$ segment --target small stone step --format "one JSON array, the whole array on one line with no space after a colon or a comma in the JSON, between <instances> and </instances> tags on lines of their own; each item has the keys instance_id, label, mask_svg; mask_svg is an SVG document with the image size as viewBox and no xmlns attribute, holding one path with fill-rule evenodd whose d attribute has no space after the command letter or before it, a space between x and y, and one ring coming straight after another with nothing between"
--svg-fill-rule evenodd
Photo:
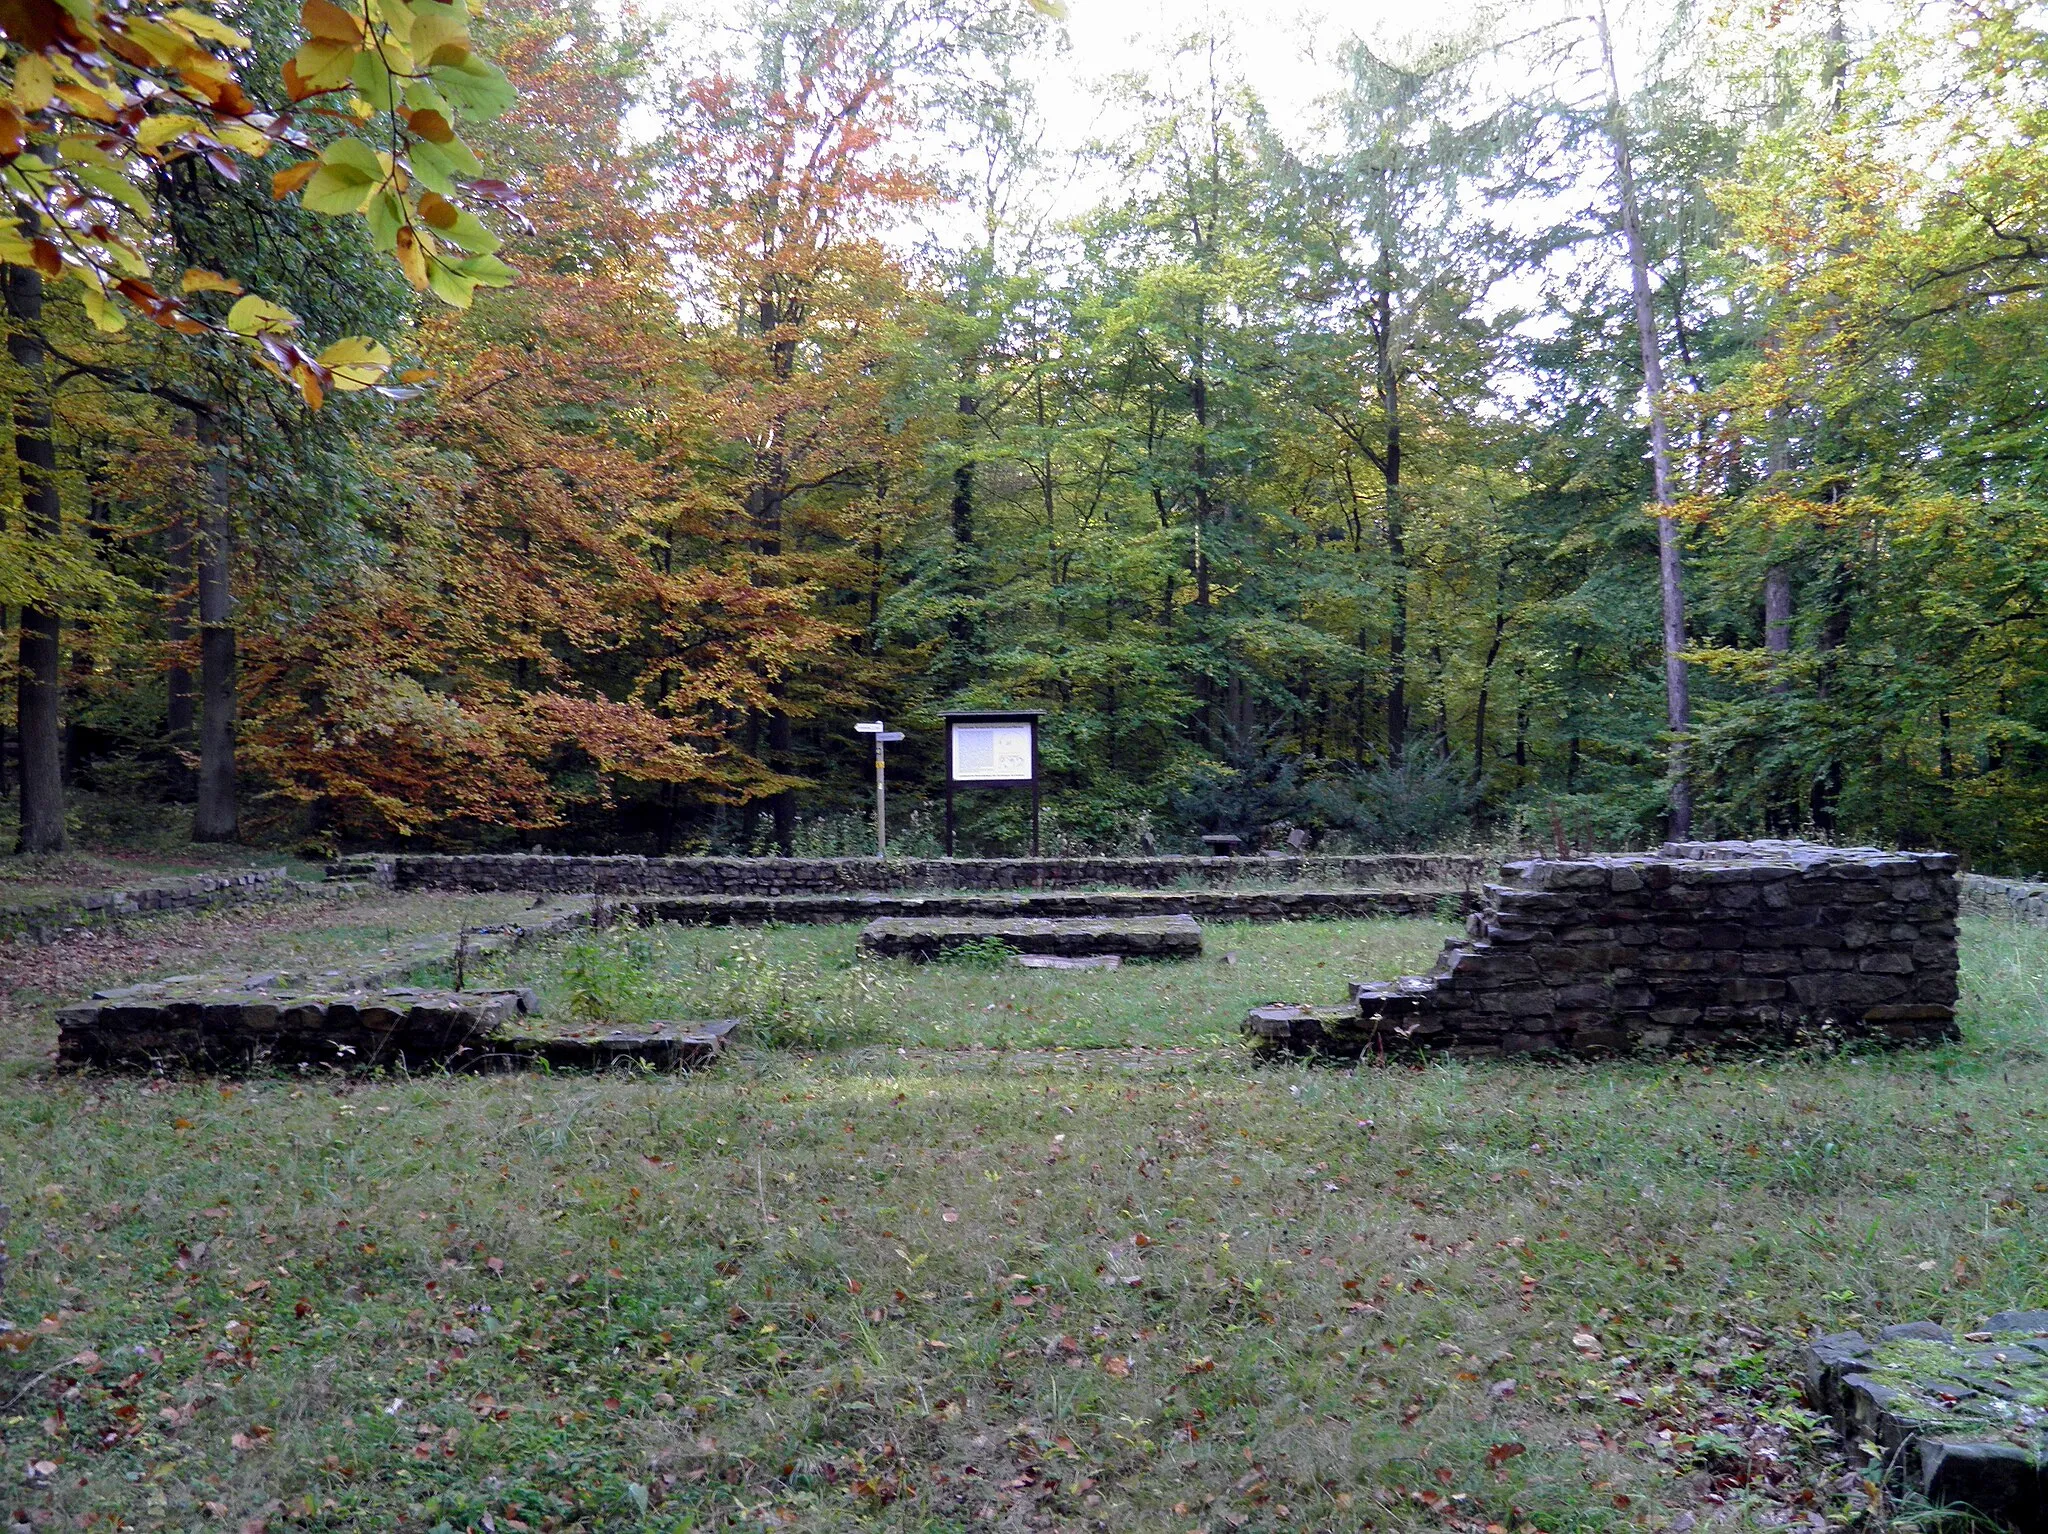
<instances>
[{"instance_id":1,"label":"small stone step","mask_svg":"<svg viewBox=\"0 0 2048 1534\"><path fill-rule=\"evenodd\" d=\"M1356 1046L1341 1050L1342 1036L1358 1032L1361 1017L1357 1007L1319 1006L1276 1004L1252 1009L1243 1027L1258 1049L1305 1053L1336 1049L1355 1054Z\"/></svg>"},{"instance_id":2,"label":"small stone step","mask_svg":"<svg viewBox=\"0 0 2048 1534\"><path fill-rule=\"evenodd\" d=\"M657 1021L640 1028L616 1030L591 1037L516 1035L502 1035L493 1040L493 1057L515 1064L543 1062L555 1069L599 1070L625 1062L662 1070L697 1070L715 1062L741 1021L735 1018L710 1021Z\"/></svg>"},{"instance_id":3,"label":"small stone step","mask_svg":"<svg viewBox=\"0 0 2048 1534\"><path fill-rule=\"evenodd\" d=\"M1051 954L1021 953L1014 956L1012 962L1020 967L1036 969L1081 970L1114 969L1121 967L1122 957L1117 954L1097 954L1074 956L1066 956Z\"/></svg>"},{"instance_id":4,"label":"small stone step","mask_svg":"<svg viewBox=\"0 0 2048 1534\"><path fill-rule=\"evenodd\" d=\"M1105 955L1153 958L1191 958L1201 953L1201 929L1191 916L1183 914L1119 918L947 917L885 917L871 922L861 931L860 951L872 956L929 959L966 945L994 941L1031 954L1070 957Z\"/></svg>"}]
</instances>

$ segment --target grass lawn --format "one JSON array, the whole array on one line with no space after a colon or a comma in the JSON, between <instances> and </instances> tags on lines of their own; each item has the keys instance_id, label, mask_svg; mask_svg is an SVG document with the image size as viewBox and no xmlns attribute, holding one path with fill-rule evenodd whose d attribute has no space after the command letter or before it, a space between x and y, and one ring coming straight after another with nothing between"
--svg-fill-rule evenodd
<instances>
[{"instance_id":1,"label":"grass lawn","mask_svg":"<svg viewBox=\"0 0 2048 1534\"><path fill-rule=\"evenodd\" d=\"M2048 933L1966 924L1964 1044L1900 1056L1607 1065L1251 1066L1235 1045L1244 1008L1267 999L1338 1000L1345 981L1423 964L1449 928L1424 922L1211 927L1203 961L1079 973L853 962L853 928L618 932L507 963L561 1015L747 1016L751 1040L707 1076L166 1080L53 1072L52 974L15 985L0 1031L0 1192L14 1208L6 1313L43 1334L0 1364L0 1493L31 1527L290 1529L1034 1529L1140 1531L1825 1527L1861 1516L1868 1498L1791 1388L1806 1332L2048 1302ZM405 897L292 914L325 934L231 913L151 924L172 968L264 963L289 944L369 951L396 934L454 926L454 902Z\"/></svg>"}]
</instances>

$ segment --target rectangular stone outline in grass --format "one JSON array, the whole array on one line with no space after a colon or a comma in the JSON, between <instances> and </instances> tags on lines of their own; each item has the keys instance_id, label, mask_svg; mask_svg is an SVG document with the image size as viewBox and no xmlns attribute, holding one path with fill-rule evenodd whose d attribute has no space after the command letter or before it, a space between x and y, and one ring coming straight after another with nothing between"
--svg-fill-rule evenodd
<instances>
[{"instance_id":1,"label":"rectangular stone outline in grass","mask_svg":"<svg viewBox=\"0 0 2048 1534\"><path fill-rule=\"evenodd\" d=\"M722 1053L739 1020L671 1021L599 1034L509 1033L505 1025L534 1009L531 990L426 988L397 984L424 967L470 963L611 918L618 908L595 898L542 901L533 920L441 934L419 941L397 962L347 977L335 972L307 978L334 983L310 985L279 972L232 976L185 976L107 991L58 1012L60 1064L116 1067L238 1069L267 1065L327 1067L355 1071L378 1068L484 1070L525 1068L598 1069L626 1063L662 1070L702 1069Z\"/></svg>"}]
</instances>

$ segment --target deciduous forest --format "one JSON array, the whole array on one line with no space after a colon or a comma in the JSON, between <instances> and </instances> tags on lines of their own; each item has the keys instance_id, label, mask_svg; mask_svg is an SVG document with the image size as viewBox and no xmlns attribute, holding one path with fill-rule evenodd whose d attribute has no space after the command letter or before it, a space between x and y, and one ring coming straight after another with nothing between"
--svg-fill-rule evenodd
<instances>
[{"instance_id":1,"label":"deciduous forest","mask_svg":"<svg viewBox=\"0 0 2048 1534\"><path fill-rule=\"evenodd\" d=\"M1183 850L1205 831L1373 850L1489 841L1637 845L1667 834L1809 834L1961 849L1987 870L2048 867L2048 523L2041 491L2048 364L2048 32L2029 6L1740 3L1715 13L1535 10L1314 40L1343 83L1310 113L1270 111L1238 67L1230 28L1200 18L1143 73L1099 81L1112 133L1070 150L1033 83L1065 45L1061 13L1014 0L765 0L721 22L552 0L138 6L23 0L0 8L11 82L0 112L12 453L0 468L5 785L23 851L95 834L253 841L311 852L384 846L812 853L871 850L864 718L894 726L895 851L930 850L941 710L1044 709L1048 851ZM968 845L1014 846L1021 806L995 797L968 806Z\"/></svg>"}]
</instances>

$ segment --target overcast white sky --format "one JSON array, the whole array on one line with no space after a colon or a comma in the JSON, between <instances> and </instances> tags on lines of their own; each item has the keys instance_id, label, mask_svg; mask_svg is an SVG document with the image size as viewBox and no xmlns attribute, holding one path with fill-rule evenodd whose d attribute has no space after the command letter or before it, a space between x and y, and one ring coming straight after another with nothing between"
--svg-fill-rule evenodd
<instances>
[{"instance_id":1,"label":"overcast white sky","mask_svg":"<svg viewBox=\"0 0 2048 1534\"><path fill-rule=\"evenodd\" d=\"M1054 139L1049 148L1077 148L1093 136L1111 132L1103 113L1103 84L1118 73L1153 71L1180 41L1206 31L1228 38L1238 70L1266 103L1276 121L1306 123L1317 99L1337 83L1329 62L1339 45L1354 35L1384 39L1415 31L1434 31L1471 14L1486 0L1257 0L1068 0L1064 47L1045 49L1029 69ZM721 32L744 8L744 0L642 0L656 12L690 19L695 26ZM1560 0L1532 0L1535 7L1554 9Z\"/></svg>"},{"instance_id":2,"label":"overcast white sky","mask_svg":"<svg viewBox=\"0 0 2048 1534\"><path fill-rule=\"evenodd\" d=\"M1239 68L1279 121L1307 116L1317 98L1337 83L1326 62L1335 45L1356 34L1373 35L1414 18L1417 8L1381 0L1129 0L1072 0L1065 29L1071 49L1049 60L1039 83L1048 117L1073 140L1085 139L1099 117L1099 82L1119 72L1151 70L1176 43L1197 32L1212 31L1230 38Z\"/></svg>"},{"instance_id":3,"label":"overcast white sky","mask_svg":"<svg viewBox=\"0 0 2048 1534\"><path fill-rule=\"evenodd\" d=\"M1118 74L1160 75L1179 45L1205 32L1225 40L1224 68L1253 87L1278 131L1300 148L1314 147L1323 99L1341 84L1333 63L1345 42L1362 36L1385 48L1417 35L1440 35L1490 13L1518 32L1568 17L1590 44L1592 0L1106 0L1067 0L1068 17L1020 67L1035 90L1045 151L1034 188L1012 212L1029 220L1076 216L1114 192L1101 165L1080 164L1071 153L1094 141L1118 139L1121 126L1107 86ZM713 55L741 42L747 0L640 0L653 11L680 21L677 40L692 39ZM1608 0L1626 87L1634 74L1631 44L1662 31L1679 0ZM972 210L954 205L931 210L915 227L947 244L974 239ZM940 142L912 151L929 163L947 151Z\"/></svg>"}]
</instances>

